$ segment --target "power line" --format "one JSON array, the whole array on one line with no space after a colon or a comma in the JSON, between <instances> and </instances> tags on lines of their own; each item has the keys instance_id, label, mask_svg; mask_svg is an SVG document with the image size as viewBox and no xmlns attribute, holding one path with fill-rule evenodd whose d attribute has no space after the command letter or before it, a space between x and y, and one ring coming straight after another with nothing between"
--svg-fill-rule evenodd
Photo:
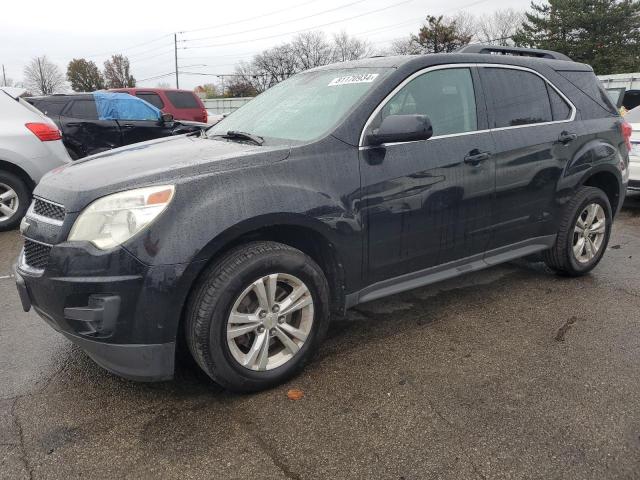
<instances>
[{"instance_id":1,"label":"power line","mask_svg":"<svg viewBox=\"0 0 640 480\"><path fill-rule=\"evenodd\" d=\"M292 7L283 8L272 12L260 15L254 17L246 18L233 22L220 24L212 26L178 32L182 34L186 33L190 33L207 30L229 26L247 22L258 19L262 19L265 17L271 16L280 13L305 6L309 4L317 2L319 0L311 0L304 3L299 4Z\"/></svg>"},{"instance_id":2,"label":"power line","mask_svg":"<svg viewBox=\"0 0 640 480\"><path fill-rule=\"evenodd\" d=\"M145 42L128 47L118 49L119 52L123 52L135 49L144 46L148 45L170 36L172 34L165 34L161 36ZM85 58L93 58L113 54L116 50L110 50L112 51L105 52L89 55L85 55Z\"/></svg>"},{"instance_id":3,"label":"power line","mask_svg":"<svg viewBox=\"0 0 640 480\"><path fill-rule=\"evenodd\" d=\"M305 32L310 30L344 22L390 9L400 5L412 2L413 0L404 0L385 7L377 9L350 17L344 18L340 20L329 22L304 29L287 32L268 36L232 42L218 44L202 45L187 47L181 47L181 49L185 49L208 48L232 45L246 43L251 43L256 41L274 38L299 33Z\"/></svg>"},{"instance_id":4,"label":"power line","mask_svg":"<svg viewBox=\"0 0 640 480\"><path fill-rule=\"evenodd\" d=\"M204 37L180 40L183 42L188 42L220 38L254 32L255 31L273 28L290 23L311 18L342 9L361 3L368 0L357 0L347 4L337 7L336 7L312 14L288 20L274 24L237 32Z\"/></svg>"}]
</instances>

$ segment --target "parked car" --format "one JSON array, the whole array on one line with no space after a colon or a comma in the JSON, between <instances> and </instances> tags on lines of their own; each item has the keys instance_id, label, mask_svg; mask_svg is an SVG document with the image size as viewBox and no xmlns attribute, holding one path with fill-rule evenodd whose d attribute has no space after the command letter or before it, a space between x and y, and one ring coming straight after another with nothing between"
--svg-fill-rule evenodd
<instances>
[{"instance_id":1,"label":"parked car","mask_svg":"<svg viewBox=\"0 0 640 480\"><path fill-rule=\"evenodd\" d=\"M613 220L623 202L627 184L630 129L617 112L590 67L550 51L471 46L460 53L372 58L311 69L276 85L199 136L165 138L82 161L47 175L36 189L34 210L50 210L51 221L28 224L15 278L25 311L32 308L108 370L135 380L163 380L173 376L176 345L184 344L202 370L225 388L250 392L279 384L301 370L321 344L331 316L362 303L539 252L548 266L563 275L580 276L593 270L606 251Z\"/></svg>"},{"instance_id":2,"label":"parked car","mask_svg":"<svg viewBox=\"0 0 640 480\"><path fill-rule=\"evenodd\" d=\"M174 89L150 88L119 88L110 91L127 93L142 99L150 103L163 112L172 114L176 120L184 120L207 123L208 119L208 113L202 101L193 91Z\"/></svg>"},{"instance_id":3,"label":"parked car","mask_svg":"<svg viewBox=\"0 0 640 480\"><path fill-rule=\"evenodd\" d=\"M52 121L21 98L25 91L21 88L0 87L0 232L15 228L20 222L31 202L32 190L46 172L71 161L62 143L60 131Z\"/></svg>"},{"instance_id":4,"label":"parked car","mask_svg":"<svg viewBox=\"0 0 640 480\"><path fill-rule=\"evenodd\" d=\"M199 131L209 126L205 124L185 121L175 121L171 114L164 114L157 108L143 100L124 93L102 92L96 92L85 94L70 94L28 98L27 101L50 117L61 129L64 143L72 159L76 159L115 148L157 138Z\"/></svg>"},{"instance_id":5,"label":"parked car","mask_svg":"<svg viewBox=\"0 0 640 480\"><path fill-rule=\"evenodd\" d=\"M631 190L640 191L640 106L629 111L624 118L632 127L630 159L629 166L629 178L628 189Z\"/></svg>"}]
</instances>

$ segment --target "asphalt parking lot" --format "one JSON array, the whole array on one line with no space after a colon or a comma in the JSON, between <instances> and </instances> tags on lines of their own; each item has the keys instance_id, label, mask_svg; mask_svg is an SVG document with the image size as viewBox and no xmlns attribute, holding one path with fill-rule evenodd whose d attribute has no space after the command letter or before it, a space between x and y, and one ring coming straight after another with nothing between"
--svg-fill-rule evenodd
<instances>
[{"instance_id":1,"label":"asphalt parking lot","mask_svg":"<svg viewBox=\"0 0 640 480\"><path fill-rule=\"evenodd\" d=\"M9 271L21 244L18 232L0 233L0 479L81 478L334 479L351 478L418 479L561 478L599 479L640 478L640 197L628 199L615 227L606 257L593 274L579 279L557 278L537 264L517 262L357 307L344 321L334 322L321 353L300 377L274 390L248 396L227 394L189 370L182 369L174 382L144 385L124 380L103 371L68 341L45 325L34 313L23 314ZM306 395L299 401L288 400L286 391L300 388Z\"/></svg>"}]
</instances>

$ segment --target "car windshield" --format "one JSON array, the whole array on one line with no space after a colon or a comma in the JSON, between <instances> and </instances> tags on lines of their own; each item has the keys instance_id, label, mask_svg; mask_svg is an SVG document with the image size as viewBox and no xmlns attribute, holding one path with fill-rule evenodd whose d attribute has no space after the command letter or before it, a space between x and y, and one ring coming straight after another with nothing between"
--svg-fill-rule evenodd
<instances>
[{"instance_id":1,"label":"car windshield","mask_svg":"<svg viewBox=\"0 0 640 480\"><path fill-rule=\"evenodd\" d=\"M329 132L353 107L367 92L381 81L392 69L386 68L358 68L311 71L296 75L276 85L218 123L208 131L208 136L224 135L231 131L249 133L270 140L305 142L319 138Z\"/></svg>"}]
</instances>

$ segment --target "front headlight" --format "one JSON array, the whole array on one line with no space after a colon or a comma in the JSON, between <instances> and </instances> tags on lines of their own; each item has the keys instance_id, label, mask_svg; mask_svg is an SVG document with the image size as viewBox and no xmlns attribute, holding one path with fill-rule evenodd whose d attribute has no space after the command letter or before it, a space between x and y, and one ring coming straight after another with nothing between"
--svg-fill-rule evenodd
<instances>
[{"instance_id":1,"label":"front headlight","mask_svg":"<svg viewBox=\"0 0 640 480\"><path fill-rule=\"evenodd\" d=\"M84 209L74 224L68 238L69 241L89 241L102 250L108 250L126 241L152 223L166 208L172 200L175 189L173 185L135 189L106 196L95 201Z\"/></svg>"}]
</instances>

